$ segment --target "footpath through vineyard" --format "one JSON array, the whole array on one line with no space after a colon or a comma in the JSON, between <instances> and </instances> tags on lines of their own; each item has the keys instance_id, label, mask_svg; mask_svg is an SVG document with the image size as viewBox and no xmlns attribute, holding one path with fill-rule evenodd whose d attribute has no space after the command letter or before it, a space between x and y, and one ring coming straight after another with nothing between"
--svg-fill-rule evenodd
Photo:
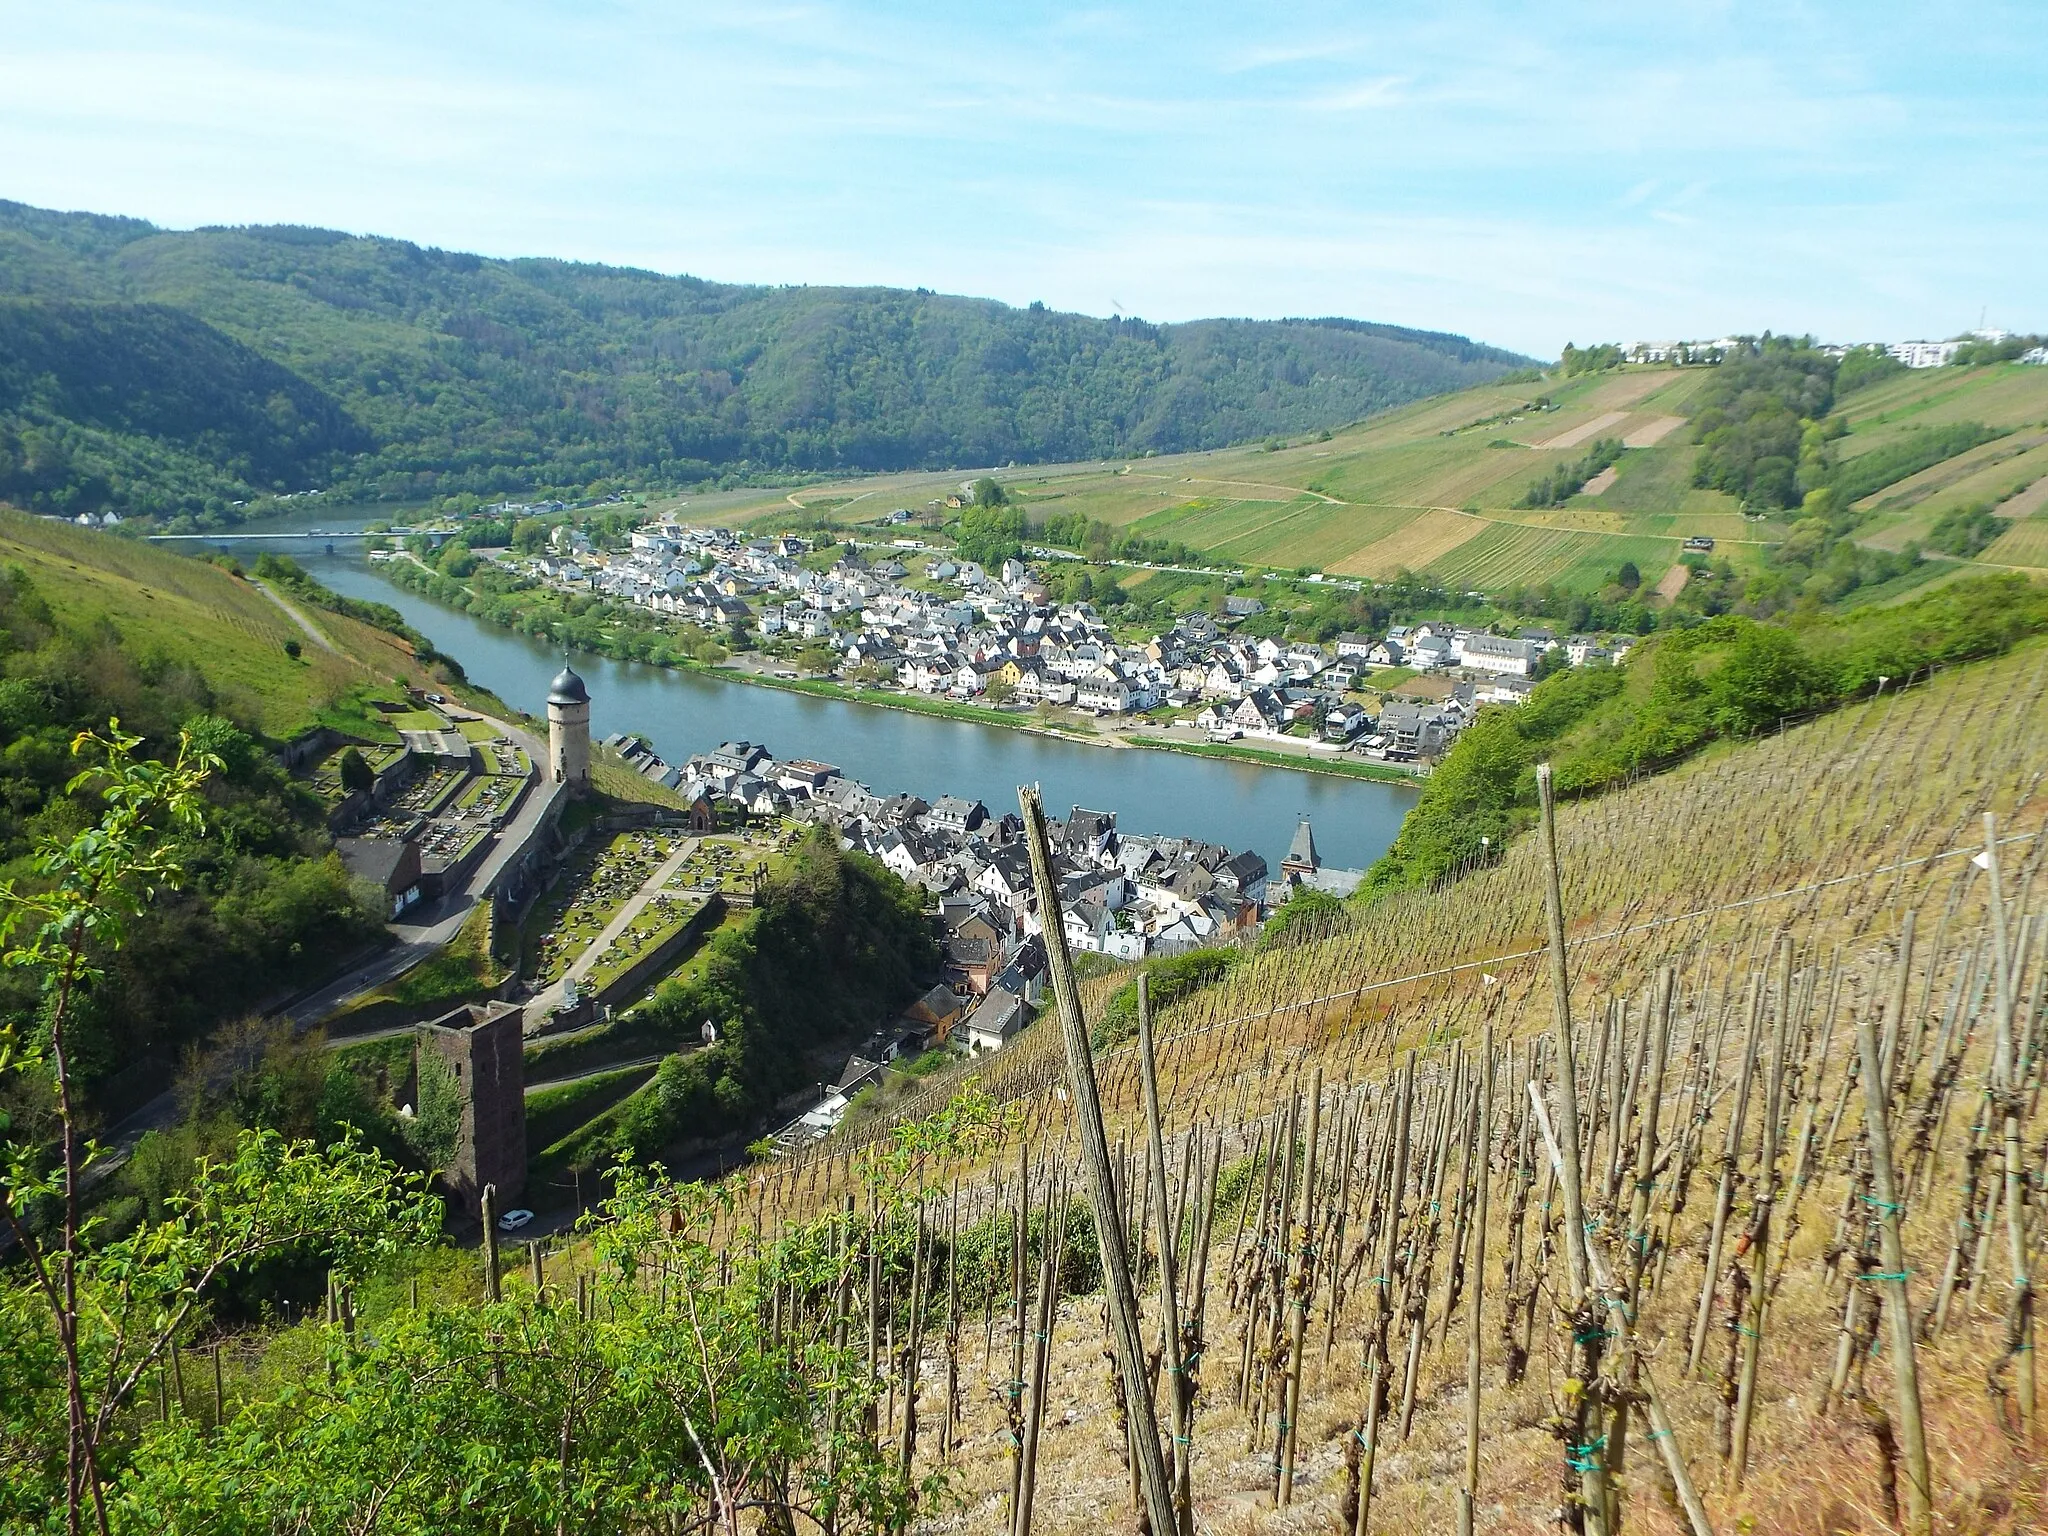
<instances>
[{"instance_id":1,"label":"footpath through vineyard","mask_svg":"<svg viewBox=\"0 0 2048 1536\"><path fill-rule=\"evenodd\" d=\"M971 1151L904 1118L756 1177L736 1239L749 1246L814 1226L825 1212L855 1261L845 1295L776 1297L796 1327L865 1331L878 1398L873 1431L913 1472L946 1472L953 1491L919 1512L926 1528L1263 1530L2030 1531L2043 1505L2032 1285L2048 1167L2041 1116L2048 930L2039 892L2048 716L2040 654L2030 652L1923 684L1559 813L1493 867L1375 907L1344 929L1248 960L1219 985L1150 1017L1133 1044L1096 1055L1104 1160L1092 1178L1089 1095L1051 1018L974 1086L1004 1112ZM919 1193L892 1211L865 1192L885 1148ZM1129 1269L1123 1306L1103 1273Z\"/></svg>"}]
</instances>

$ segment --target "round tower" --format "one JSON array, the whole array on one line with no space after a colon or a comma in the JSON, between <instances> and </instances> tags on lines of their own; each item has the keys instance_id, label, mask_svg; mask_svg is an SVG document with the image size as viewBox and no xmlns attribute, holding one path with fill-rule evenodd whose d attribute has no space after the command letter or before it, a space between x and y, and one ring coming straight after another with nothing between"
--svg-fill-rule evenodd
<instances>
[{"instance_id":1,"label":"round tower","mask_svg":"<svg viewBox=\"0 0 2048 1536\"><path fill-rule=\"evenodd\" d=\"M552 682L547 701L549 728L549 765L551 781L569 786L573 794L587 792L589 785L590 736L589 728L590 710L588 690L580 677L566 665Z\"/></svg>"}]
</instances>

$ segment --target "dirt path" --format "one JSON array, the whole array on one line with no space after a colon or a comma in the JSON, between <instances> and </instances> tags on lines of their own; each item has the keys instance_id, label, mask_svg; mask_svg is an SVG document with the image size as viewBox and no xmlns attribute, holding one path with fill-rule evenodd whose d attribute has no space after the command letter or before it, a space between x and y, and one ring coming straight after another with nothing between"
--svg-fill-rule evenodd
<instances>
[{"instance_id":1,"label":"dirt path","mask_svg":"<svg viewBox=\"0 0 2048 1536\"><path fill-rule=\"evenodd\" d=\"M303 612L264 582L252 579L251 584L292 619L315 645L329 652L335 652L337 648L322 631L317 628Z\"/></svg>"},{"instance_id":2,"label":"dirt path","mask_svg":"<svg viewBox=\"0 0 2048 1536\"><path fill-rule=\"evenodd\" d=\"M1304 497L1312 497L1328 505L1341 506L1351 504L1338 498L1305 488L1271 483L1201 477L1180 477L1132 470L1133 477L1154 479L1178 483L1229 486L1279 492L1288 500Z\"/></svg>"},{"instance_id":3,"label":"dirt path","mask_svg":"<svg viewBox=\"0 0 2048 1536\"><path fill-rule=\"evenodd\" d=\"M531 1016L538 1017L560 1006L564 985L571 980L581 981L594 968L611 943L624 933L687 858L696 850L702 839L688 838L679 845L677 851L650 875L638 891L625 902L607 925L557 980L544 989L527 1005Z\"/></svg>"},{"instance_id":4,"label":"dirt path","mask_svg":"<svg viewBox=\"0 0 2048 1536\"><path fill-rule=\"evenodd\" d=\"M1624 448L1644 448L1654 446L1686 421L1683 417L1666 415L1654 418L1630 431L1623 438Z\"/></svg>"}]
</instances>

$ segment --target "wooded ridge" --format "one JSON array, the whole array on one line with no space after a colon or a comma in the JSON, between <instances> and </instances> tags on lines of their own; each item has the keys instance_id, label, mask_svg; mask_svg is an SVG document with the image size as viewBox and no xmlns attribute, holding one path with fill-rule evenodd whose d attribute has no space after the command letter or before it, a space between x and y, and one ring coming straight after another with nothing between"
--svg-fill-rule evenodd
<instances>
[{"instance_id":1,"label":"wooded ridge","mask_svg":"<svg viewBox=\"0 0 2048 1536\"><path fill-rule=\"evenodd\" d=\"M1347 320L1204 320L1168 326L884 287L764 287L545 259L500 260L311 228L259 227L166 231L142 221L0 204L0 294L13 296L0 323L0 494L49 511L117 509L226 524L258 493L322 488L343 499L586 489L596 482L638 485L738 484L758 475L1031 462L1193 449L1342 424L1407 401L1491 379L1530 360L1453 335Z\"/></svg>"}]
</instances>

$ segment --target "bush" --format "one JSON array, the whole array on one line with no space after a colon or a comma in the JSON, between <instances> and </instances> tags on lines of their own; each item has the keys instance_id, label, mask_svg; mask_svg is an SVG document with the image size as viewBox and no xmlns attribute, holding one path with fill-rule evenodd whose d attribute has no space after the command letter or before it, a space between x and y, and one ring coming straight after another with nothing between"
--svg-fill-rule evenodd
<instances>
[{"instance_id":1,"label":"bush","mask_svg":"<svg viewBox=\"0 0 2048 1536\"><path fill-rule=\"evenodd\" d=\"M1945 553L1964 558L1976 555L1998 539L2011 525L2010 520L1996 516L1988 506L1980 503L1947 512L1937 519L1930 531L1926 542L1930 546Z\"/></svg>"},{"instance_id":2,"label":"bush","mask_svg":"<svg viewBox=\"0 0 2048 1536\"><path fill-rule=\"evenodd\" d=\"M1671 765L1711 741L1760 731L1870 693L1882 676L1899 682L1920 669L2000 654L2030 636L2048 633L2048 591L2013 573L1961 581L1909 603L1783 626L1730 615L1660 634L1636 649L1625 669L1588 668L1546 679L1518 708L1487 710L1462 734L1424 787L1390 850L1368 871L1363 897L1426 885L1481 856L1483 835L1496 851L1535 815L1533 764L1548 755L1560 795L1596 792Z\"/></svg>"},{"instance_id":3,"label":"bush","mask_svg":"<svg viewBox=\"0 0 2048 1536\"><path fill-rule=\"evenodd\" d=\"M1146 961L1140 970L1148 979L1149 996L1155 1013L1183 996L1216 983L1242 960L1245 950L1228 947L1210 947ZM1096 1050L1108 1049L1135 1035L1137 1027L1137 982L1135 978L1114 994L1092 1034L1091 1043Z\"/></svg>"}]
</instances>

